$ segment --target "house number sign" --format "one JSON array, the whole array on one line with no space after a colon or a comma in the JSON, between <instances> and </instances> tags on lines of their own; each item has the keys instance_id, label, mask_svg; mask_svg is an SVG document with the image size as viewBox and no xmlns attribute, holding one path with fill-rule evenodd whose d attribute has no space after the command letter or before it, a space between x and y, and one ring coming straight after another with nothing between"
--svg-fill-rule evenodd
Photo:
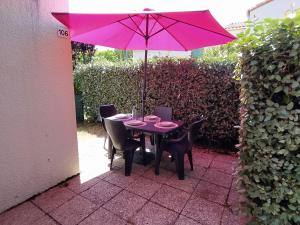
<instances>
[{"instance_id":1,"label":"house number sign","mask_svg":"<svg viewBox=\"0 0 300 225\"><path fill-rule=\"evenodd\" d=\"M65 28L57 28L57 33L58 37L64 38L68 39L69 37L69 31Z\"/></svg>"}]
</instances>

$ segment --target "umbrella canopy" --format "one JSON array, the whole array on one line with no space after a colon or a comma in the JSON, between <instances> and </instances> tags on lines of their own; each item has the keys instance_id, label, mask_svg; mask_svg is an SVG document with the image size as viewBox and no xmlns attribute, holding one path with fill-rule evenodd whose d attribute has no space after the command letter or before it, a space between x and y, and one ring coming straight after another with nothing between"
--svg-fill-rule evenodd
<instances>
[{"instance_id":1,"label":"umbrella canopy","mask_svg":"<svg viewBox=\"0 0 300 225\"><path fill-rule=\"evenodd\" d=\"M147 56L148 50L163 50L186 51L198 48L228 43L236 38L225 30L214 18L208 10L198 11L170 12L160 12L149 9L144 9L144 11L138 12L114 13L93 14L75 13L69 13L53 12L53 16L70 29L71 40L91 44L98 45L127 50L145 50L144 82L143 86L142 103L142 116L144 116L144 110L147 70Z\"/></svg>"}]
</instances>

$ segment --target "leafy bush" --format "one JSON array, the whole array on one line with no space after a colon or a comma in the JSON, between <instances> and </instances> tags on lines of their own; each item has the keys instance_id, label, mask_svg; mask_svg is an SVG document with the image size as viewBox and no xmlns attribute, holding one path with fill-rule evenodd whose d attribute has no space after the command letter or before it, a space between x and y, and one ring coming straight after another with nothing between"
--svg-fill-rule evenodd
<instances>
[{"instance_id":1,"label":"leafy bush","mask_svg":"<svg viewBox=\"0 0 300 225\"><path fill-rule=\"evenodd\" d=\"M174 118L189 122L193 118L202 114L207 118L199 134L199 138L203 141L209 144L228 145L232 146L236 143L238 132L232 126L239 124L239 116L238 112L239 102L239 85L232 77L234 68L232 64L222 63L209 64L197 62L193 60L175 60L170 58L166 58L161 60L152 60L149 64L147 83L147 89L146 112L151 113L156 105L162 105L174 107ZM140 106L142 80L143 76L143 64L138 63L124 64L114 64L101 63L94 65L89 65L78 69L75 73L75 77L80 77L84 103L86 111L88 115L94 117L98 110L98 104L115 104L117 108L120 112L130 112L133 105Z\"/></svg>"},{"instance_id":2,"label":"leafy bush","mask_svg":"<svg viewBox=\"0 0 300 225\"><path fill-rule=\"evenodd\" d=\"M80 81L85 111L88 117L95 118L98 113L99 105L106 104L114 104L119 112L131 112L132 106L140 104L140 82L141 78L140 65L138 64L122 62L111 63L103 61L94 64L84 65L77 68L74 72L74 79Z\"/></svg>"},{"instance_id":3,"label":"leafy bush","mask_svg":"<svg viewBox=\"0 0 300 225\"><path fill-rule=\"evenodd\" d=\"M227 62L236 63L237 61L237 56L238 50L235 45L236 45L236 42L234 41L227 44L218 46L210 47L206 48L202 57L199 58L200 61L209 63L220 62Z\"/></svg>"},{"instance_id":4,"label":"leafy bush","mask_svg":"<svg viewBox=\"0 0 300 225\"><path fill-rule=\"evenodd\" d=\"M71 42L72 52L72 60L73 68L74 70L76 66L82 64L88 64L92 59L94 55L95 51L95 46L78 42L73 41Z\"/></svg>"},{"instance_id":5,"label":"leafy bush","mask_svg":"<svg viewBox=\"0 0 300 225\"><path fill-rule=\"evenodd\" d=\"M275 20L267 20L262 24L255 26L252 30L248 30L240 42L242 56L239 58L238 69L241 80L241 101L243 105L241 112L242 127L240 133L241 184L244 189L247 200L245 207L255 220L250 224L261 225L300 225L300 125L299 121L300 113L300 14L295 19Z\"/></svg>"}]
</instances>

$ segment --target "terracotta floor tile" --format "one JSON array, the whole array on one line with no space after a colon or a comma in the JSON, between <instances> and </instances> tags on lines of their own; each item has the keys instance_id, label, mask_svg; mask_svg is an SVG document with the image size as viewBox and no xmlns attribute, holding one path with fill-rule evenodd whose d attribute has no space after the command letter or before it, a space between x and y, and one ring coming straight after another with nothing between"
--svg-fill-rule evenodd
<instances>
[{"instance_id":1,"label":"terracotta floor tile","mask_svg":"<svg viewBox=\"0 0 300 225\"><path fill-rule=\"evenodd\" d=\"M188 217L192 218L202 224L207 225L219 225L221 220L222 214L224 207L219 205L215 203L213 203L201 198L191 198L188 202L183 211L182 214Z\"/></svg>"},{"instance_id":2,"label":"terracotta floor tile","mask_svg":"<svg viewBox=\"0 0 300 225\"><path fill-rule=\"evenodd\" d=\"M236 215L232 213L227 209L225 209L222 219L222 221L221 225L246 225L248 221L248 220L245 216L237 215Z\"/></svg>"},{"instance_id":3,"label":"terracotta floor tile","mask_svg":"<svg viewBox=\"0 0 300 225\"><path fill-rule=\"evenodd\" d=\"M208 159L197 156L193 157L193 165L196 166L198 165L199 166L207 168L211 165L212 161L212 159ZM189 165L188 162L185 162L186 165Z\"/></svg>"},{"instance_id":4,"label":"terracotta floor tile","mask_svg":"<svg viewBox=\"0 0 300 225\"><path fill-rule=\"evenodd\" d=\"M227 200L227 204L232 212L235 214L238 214L240 211L240 205L244 202L246 201L245 196L244 196L235 189L232 188L229 193L229 195Z\"/></svg>"},{"instance_id":5,"label":"terracotta floor tile","mask_svg":"<svg viewBox=\"0 0 300 225\"><path fill-rule=\"evenodd\" d=\"M167 182L174 174L174 172L170 171L160 168L160 173L159 175L155 175L154 168L153 168L149 170L148 170L143 176L147 178L151 179L159 183L167 183Z\"/></svg>"},{"instance_id":6,"label":"terracotta floor tile","mask_svg":"<svg viewBox=\"0 0 300 225\"><path fill-rule=\"evenodd\" d=\"M90 214L97 209L97 206L86 199L80 196L77 196L72 199L49 214L53 217L53 218L63 225L74 225L78 223Z\"/></svg>"},{"instance_id":7,"label":"terracotta floor tile","mask_svg":"<svg viewBox=\"0 0 300 225\"><path fill-rule=\"evenodd\" d=\"M78 225L126 225L127 223L126 221L118 217L112 213L105 209L101 207Z\"/></svg>"},{"instance_id":8,"label":"terracotta floor tile","mask_svg":"<svg viewBox=\"0 0 300 225\"><path fill-rule=\"evenodd\" d=\"M192 193L195 189L199 181L198 179L195 179L187 176L186 175L184 180L179 180L177 176L178 175L173 175L167 182L166 184L175 188L185 191L185 192Z\"/></svg>"},{"instance_id":9,"label":"terracotta floor tile","mask_svg":"<svg viewBox=\"0 0 300 225\"><path fill-rule=\"evenodd\" d=\"M216 154L213 152L205 150L199 150L195 149L194 151L193 149L193 158L197 158L206 159L211 161L212 160L216 157Z\"/></svg>"},{"instance_id":10,"label":"terracotta floor tile","mask_svg":"<svg viewBox=\"0 0 300 225\"><path fill-rule=\"evenodd\" d=\"M120 171L115 171L105 178L103 179L106 181L113 184L123 188L125 188L131 184L134 180L138 178L139 176L133 173L132 172L130 176L125 176L124 170L118 170Z\"/></svg>"},{"instance_id":11,"label":"terracotta floor tile","mask_svg":"<svg viewBox=\"0 0 300 225\"><path fill-rule=\"evenodd\" d=\"M160 189L162 185L154 181L147 178L141 177L138 178L125 189L140 196L149 199Z\"/></svg>"},{"instance_id":12,"label":"terracotta floor tile","mask_svg":"<svg viewBox=\"0 0 300 225\"><path fill-rule=\"evenodd\" d=\"M99 206L103 205L106 202L119 193L122 189L122 188L116 186L105 181L101 181L89 189L81 193L81 195L88 199L93 203Z\"/></svg>"},{"instance_id":13,"label":"terracotta floor tile","mask_svg":"<svg viewBox=\"0 0 300 225\"><path fill-rule=\"evenodd\" d=\"M190 196L191 195L187 193L169 186L164 185L151 199L151 201L152 201L177 212L180 213L183 208L188 200Z\"/></svg>"},{"instance_id":14,"label":"terracotta floor tile","mask_svg":"<svg viewBox=\"0 0 300 225\"><path fill-rule=\"evenodd\" d=\"M229 155L221 154L217 154L214 160L219 161L220 161L228 163L233 163L237 161L238 160L237 156Z\"/></svg>"},{"instance_id":15,"label":"terracotta floor tile","mask_svg":"<svg viewBox=\"0 0 300 225\"><path fill-rule=\"evenodd\" d=\"M211 165L211 168L213 168L221 172L226 173L231 175L233 174L235 169L233 164L232 163L228 163L221 161L214 160Z\"/></svg>"},{"instance_id":16,"label":"terracotta floor tile","mask_svg":"<svg viewBox=\"0 0 300 225\"><path fill-rule=\"evenodd\" d=\"M68 188L60 186L58 186L56 187L51 189L34 198L32 201L37 205L44 211L48 213L52 211L63 204L67 201L74 197L76 194L68 189Z\"/></svg>"},{"instance_id":17,"label":"terracotta floor tile","mask_svg":"<svg viewBox=\"0 0 300 225\"><path fill-rule=\"evenodd\" d=\"M53 219L46 215L44 216L40 219L32 224L33 225L58 225L58 223L56 223Z\"/></svg>"},{"instance_id":18,"label":"terracotta floor tile","mask_svg":"<svg viewBox=\"0 0 300 225\"><path fill-rule=\"evenodd\" d=\"M66 182L66 186L71 190L77 193L80 193L88 189L100 181L100 180L96 178L88 180L81 178L83 177L79 175L71 179Z\"/></svg>"},{"instance_id":19,"label":"terracotta floor tile","mask_svg":"<svg viewBox=\"0 0 300 225\"><path fill-rule=\"evenodd\" d=\"M104 208L114 213L119 215L121 217L126 220L130 219L137 211L143 207L143 206L147 201L147 200L137 195L131 193L125 190L121 192L111 200L102 206Z\"/></svg>"},{"instance_id":20,"label":"terracotta floor tile","mask_svg":"<svg viewBox=\"0 0 300 225\"><path fill-rule=\"evenodd\" d=\"M192 197L198 197L206 199L210 201L224 205L225 205L227 196L229 192L229 189L213 184L204 181L200 181Z\"/></svg>"},{"instance_id":21,"label":"terracotta floor tile","mask_svg":"<svg viewBox=\"0 0 300 225\"><path fill-rule=\"evenodd\" d=\"M200 179L201 179L207 170L207 168L202 167L198 165L194 165L194 169L192 172L190 169L186 169L185 171L185 175L186 175L193 178Z\"/></svg>"},{"instance_id":22,"label":"terracotta floor tile","mask_svg":"<svg viewBox=\"0 0 300 225\"><path fill-rule=\"evenodd\" d=\"M42 211L35 206L29 201L26 202L12 209L1 214L0 215L0 224L3 225L31 225L45 215Z\"/></svg>"},{"instance_id":23,"label":"terracotta floor tile","mask_svg":"<svg viewBox=\"0 0 300 225\"><path fill-rule=\"evenodd\" d=\"M230 188L232 180L232 176L221 172L217 170L211 168L210 170L209 168L202 178L203 180L208 181L215 184L228 188Z\"/></svg>"},{"instance_id":24,"label":"terracotta floor tile","mask_svg":"<svg viewBox=\"0 0 300 225\"><path fill-rule=\"evenodd\" d=\"M176 225L199 225L201 224L193 220L182 215L180 215L175 224Z\"/></svg>"},{"instance_id":25,"label":"terracotta floor tile","mask_svg":"<svg viewBox=\"0 0 300 225\"><path fill-rule=\"evenodd\" d=\"M133 224L138 225L169 225L174 223L178 215L178 214L172 211L162 207L154 203L150 202L148 202L133 218L132 220Z\"/></svg>"},{"instance_id":26,"label":"terracotta floor tile","mask_svg":"<svg viewBox=\"0 0 300 225\"><path fill-rule=\"evenodd\" d=\"M151 169L151 165L146 165L148 166L141 165L134 163L133 162L132 173L138 175L142 175L147 171L150 169Z\"/></svg>"}]
</instances>

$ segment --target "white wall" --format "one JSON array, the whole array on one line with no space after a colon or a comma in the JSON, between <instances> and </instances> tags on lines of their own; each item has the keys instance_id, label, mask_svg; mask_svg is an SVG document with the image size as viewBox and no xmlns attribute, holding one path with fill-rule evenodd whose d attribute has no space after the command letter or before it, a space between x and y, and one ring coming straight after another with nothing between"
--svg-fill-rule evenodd
<instances>
[{"instance_id":1,"label":"white wall","mask_svg":"<svg viewBox=\"0 0 300 225\"><path fill-rule=\"evenodd\" d=\"M294 5L294 9L300 8L300 0L274 0L270 2L255 9L251 11L250 10L249 19L253 21L260 21L266 18L282 18L288 15L292 8L292 4Z\"/></svg>"},{"instance_id":2,"label":"white wall","mask_svg":"<svg viewBox=\"0 0 300 225\"><path fill-rule=\"evenodd\" d=\"M159 57L165 57L167 56L172 57L187 58L191 56L191 51L159 51L149 50L148 53L148 58ZM140 59L144 59L144 50L134 50L133 53L133 59L136 60Z\"/></svg>"},{"instance_id":3,"label":"white wall","mask_svg":"<svg viewBox=\"0 0 300 225\"><path fill-rule=\"evenodd\" d=\"M69 40L57 37L56 30L59 24L49 13L54 10L68 10L67 0L1 0L0 7L0 131L0 212L19 203L79 172L76 132L75 111L72 79L71 52Z\"/></svg>"}]
</instances>

